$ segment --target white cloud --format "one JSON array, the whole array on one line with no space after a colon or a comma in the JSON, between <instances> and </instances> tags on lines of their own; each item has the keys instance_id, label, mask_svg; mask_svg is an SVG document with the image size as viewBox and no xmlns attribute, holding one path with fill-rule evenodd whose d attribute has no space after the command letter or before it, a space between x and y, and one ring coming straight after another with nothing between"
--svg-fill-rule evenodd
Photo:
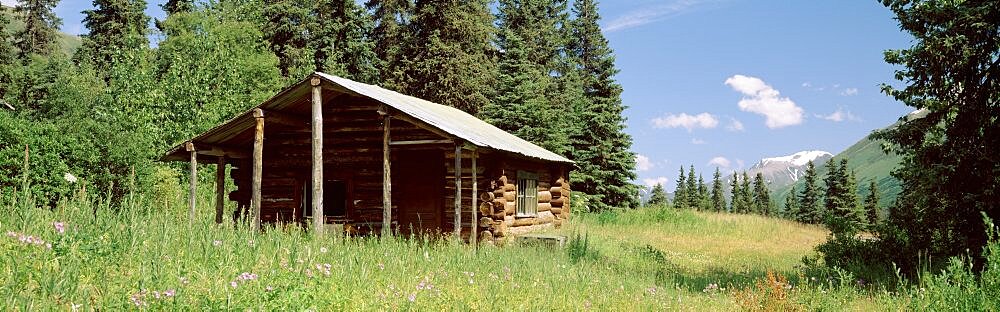
<instances>
[{"instance_id":1,"label":"white cloud","mask_svg":"<svg viewBox=\"0 0 1000 312\"><path fill-rule=\"evenodd\" d=\"M18 4L18 0L0 0L0 4L1 4L8 7L13 7L17 5Z\"/></svg>"},{"instance_id":2,"label":"white cloud","mask_svg":"<svg viewBox=\"0 0 1000 312\"><path fill-rule=\"evenodd\" d=\"M708 113L702 113L695 115L689 115L685 113L678 114L680 115L671 114L661 117L654 118L652 121L654 128L676 128L681 127L686 128L689 132L697 128L703 128L707 129L714 128L719 124L718 118Z\"/></svg>"},{"instance_id":3,"label":"white cloud","mask_svg":"<svg viewBox=\"0 0 1000 312\"><path fill-rule=\"evenodd\" d=\"M730 118L730 122L726 127L727 130L734 132L741 132L745 130L744 126L741 121L734 119L736 118Z\"/></svg>"},{"instance_id":4,"label":"white cloud","mask_svg":"<svg viewBox=\"0 0 1000 312\"><path fill-rule=\"evenodd\" d=\"M660 21L682 14L691 10L703 3L712 1L698 0L676 0L670 3L649 7L642 8L632 11L610 21L602 27L603 32L608 33L633 28Z\"/></svg>"},{"instance_id":5,"label":"white cloud","mask_svg":"<svg viewBox=\"0 0 1000 312\"><path fill-rule=\"evenodd\" d=\"M721 156L719 156L712 158L708 163L708 165L713 165L722 168L729 168L731 164L731 161L726 158Z\"/></svg>"},{"instance_id":6,"label":"white cloud","mask_svg":"<svg viewBox=\"0 0 1000 312\"><path fill-rule=\"evenodd\" d=\"M815 115L816 117L835 122L850 121L860 121L860 118L853 114L849 111L844 111L843 108L838 108L836 111L828 115Z\"/></svg>"},{"instance_id":7,"label":"white cloud","mask_svg":"<svg viewBox=\"0 0 1000 312\"><path fill-rule=\"evenodd\" d=\"M707 143L707 142L701 139L696 138L692 138L691 141L692 144L699 145L703 145Z\"/></svg>"},{"instance_id":8,"label":"white cloud","mask_svg":"<svg viewBox=\"0 0 1000 312\"><path fill-rule=\"evenodd\" d=\"M647 171L655 167L655 164L646 156L640 154L636 154L636 164L637 168L640 172L643 171Z\"/></svg>"},{"instance_id":9,"label":"white cloud","mask_svg":"<svg viewBox=\"0 0 1000 312\"><path fill-rule=\"evenodd\" d=\"M745 164L745 162L741 159L736 159L737 168L743 168Z\"/></svg>"},{"instance_id":10,"label":"white cloud","mask_svg":"<svg viewBox=\"0 0 1000 312\"><path fill-rule=\"evenodd\" d=\"M841 95L846 96L852 96L857 95L859 90L856 88L847 88L841 92Z\"/></svg>"},{"instance_id":11,"label":"white cloud","mask_svg":"<svg viewBox=\"0 0 1000 312\"><path fill-rule=\"evenodd\" d=\"M664 177L660 176L662 177L650 178L644 178L643 181L644 184L650 187L654 187L655 185L660 184L665 187L666 187L668 182L668 178Z\"/></svg>"},{"instance_id":12,"label":"white cloud","mask_svg":"<svg viewBox=\"0 0 1000 312\"><path fill-rule=\"evenodd\" d=\"M808 88L812 86L813 85L809 82L804 82L800 85L803 87Z\"/></svg>"},{"instance_id":13,"label":"white cloud","mask_svg":"<svg viewBox=\"0 0 1000 312\"><path fill-rule=\"evenodd\" d=\"M787 97L780 97L780 92L768 85L762 80L758 78L741 75L735 75L726 79L725 84L745 95L738 103L739 108L744 111L760 114L766 117L765 124L768 128L774 129L789 126L801 124L803 121L803 109L795 104L792 100Z\"/></svg>"}]
</instances>

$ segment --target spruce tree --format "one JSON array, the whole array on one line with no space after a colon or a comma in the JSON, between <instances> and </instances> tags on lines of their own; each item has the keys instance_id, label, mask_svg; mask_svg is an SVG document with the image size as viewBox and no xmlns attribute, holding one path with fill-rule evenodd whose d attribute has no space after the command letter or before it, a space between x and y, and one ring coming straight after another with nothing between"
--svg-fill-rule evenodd
<instances>
[{"instance_id":1,"label":"spruce tree","mask_svg":"<svg viewBox=\"0 0 1000 312\"><path fill-rule=\"evenodd\" d=\"M803 179L804 181L803 191L799 198L799 202L798 206L799 210L795 219L801 222L813 224L819 223L823 214L820 207L820 190L817 184L817 175L814 163L811 161L807 164L807 168Z\"/></svg>"},{"instance_id":2,"label":"spruce tree","mask_svg":"<svg viewBox=\"0 0 1000 312\"><path fill-rule=\"evenodd\" d=\"M667 196L663 186L659 182L652 188L649 200L647 203L648 206L662 206L667 204Z\"/></svg>"},{"instance_id":3,"label":"spruce tree","mask_svg":"<svg viewBox=\"0 0 1000 312\"><path fill-rule=\"evenodd\" d=\"M904 116L896 126L876 132L873 138L886 140L890 150L904 159L893 173L903 187L899 196L900 210L908 214L890 222L889 232L904 234L888 237L887 245L894 247L888 251L904 271L914 272L922 268L912 258L917 252L934 259L946 259L951 256L972 256L975 267L983 267L986 253L980 251L988 244L989 226L983 220L983 214L995 221L1000 219L1000 185L997 181L997 174L1000 170L997 149L1000 144L1000 125L997 121L997 113L1000 109L1000 83L997 76L1000 60L1000 1L961 1L883 0L882 4L891 10L901 29L913 38L912 47L884 52L885 60L895 68L895 77L900 84L883 84L884 93L920 112L923 117ZM935 261L940 265L947 265L948 261Z\"/></svg>"},{"instance_id":4,"label":"spruce tree","mask_svg":"<svg viewBox=\"0 0 1000 312\"><path fill-rule=\"evenodd\" d=\"M625 108L621 101L622 88L613 78L618 71L615 66L613 53L599 26L599 18L596 0L580 0L573 3L574 18L571 22L572 35L569 41L567 52L576 62L576 67L583 90L581 99L573 110L574 126L571 130L570 141L573 147L571 157L581 168L573 172L574 189L595 196L606 207L632 207L636 205L632 180L636 179L635 166L635 155L631 151L632 138L624 132L626 120L622 114Z\"/></svg>"},{"instance_id":5,"label":"spruce tree","mask_svg":"<svg viewBox=\"0 0 1000 312\"><path fill-rule=\"evenodd\" d=\"M149 45L147 28L150 18L145 14L146 4L145 0L93 0L94 9L83 11L84 16L83 23L90 32L83 36L82 45L74 57L77 62L90 62L98 71L106 74L118 63L126 60L121 60L132 52L147 49Z\"/></svg>"},{"instance_id":6,"label":"spruce tree","mask_svg":"<svg viewBox=\"0 0 1000 312\"><path fill-rule=\"evenodd\" d=\"M698 196L698 186L693 165L690 165L686 182L687 184L686 188L688 192L687 197L687 207L693 209L697 209L699 200Z\"/></svg>"},{"instance_id":7,"label":"spruce tree","mask_svg":"<svg viewBox=\"0 0 1000 312\"><path fill-rule=\"evenodd\" d=\"M406 76L403 93L460 109L476 116L482 108L487 105L495 92L497 67L496 48L493 44L494 36L493 17L490 12L487 0L418 0L415 5L415 14L411 24L414 34L414 39L407 47L405 64ZM610 199L604 198L589 202L599 207ZM622 195L636 203L633 189ZM583 192L587 192L585 184Z\"/></svg>"},{"instance_id":8,"label":"spruce tree","mask_svg":"<svg viewBox=\"0 0 1000 312\"><path fill-rule=\"evenodd\" d=\"M498 9L497 45L500 51L499 72L496 98L481 110L481 117L486 121L502 129L559 154L568 154L569 144L564 123L557 122L566 111L557 109L553 106L552 98L547 93L553 89L554 78L550 74L554 69L557 54L556 49L548 46L557 46L558 40L552 36L539 36L538 34L558 34L558 28L548 15L550 1L516 1L502 0ZM557 41L539 46L540 37Z\"/></svg>"},{"instance_id":9,"label":"spruce tree","mask_svg":"<svg viewBox=\"0 0 1000 312\"><path fill-rule=\"evenodd\" d=\"M825 222L835 237L842 239L852 237L856 233L866 227L866 215L858 199L856 182L853 172L849 171L847 159L842 159L839 163L831 159L827 164L828 174L825 180L826 186L825 207L827 214Z\"/></svg>"},{"instance_id":10,"label":"spruce tree","mask_svg":"<svg viewBox=\"0 0 1000 312\"><path fill-rule=\"evenodd\" d=\"M0 101L3 101L10 87L9 85L13 78L14 65L17 60L17 53L12 42L12 37L7 28L0 26ZM0 8L0 17L0 25L9 25L10 22L4 8ZM0 103L0 109L6 109L7 104Z\"/></svg>"},{"instance_id":11,"label":"spruce tree","mask_svg":"<svg viewBox=\"0 0 1000 312\"><path fill-rule=\"evenodd\" d=\"M374 27L371 34L371 39L374 44L374 53L379 61L379 85L386 88L397 91L402 91L405 84L406 74L404 66L406 47L410 45L413 39L413 34L410 27L414 12L414 0L369 0L364 4L371 14L374 22Z\"/></svg>"},{"instance_id":12,"label":"spruce tree","mask_svg":"<svg viewBox=\"0 0 1000 312\"><path fill-rule=\"evenodd\" d=\"M15 13L20 16L24 24L24 28L17 32L15 36L16 40L15 44L19 52L19 58L26 59L32 54L47 55L55 51L57 42L56 32L63 22L53 11L59 0L21 0L15 8Z\"/></svg>"},{"instance_id":13,"label":"spruce tree","mask_svg":"<svg viewBox=\"0 0 1000 312\"><path fill-rule=\"evenodd\" d=\"M864 207L867 214L867 220L869 225L870 225L869 229L874 230L875 226L880 223L879 216L879 196L877 184L875 179L873 178L870 182L868 190L868 194L865 198L864 203Z\"/></svg>"},{"instance_id":14,"label":"spruce tree","mask_svg":"<svg viewBox=\"0 0 1000 312\"><path fill-rule=\"evenodd\" d=\"M711 195L712 211L721 212L726 210L726 201L723 192L723 185L721 181L721 175L720 171L717 166L714 174L713 179Z\"/></svg>"},{"instance_id":15,"label":"spruce tree","mask_svg":"<svg viewBox=\"0 0 1000 312\"><path fill-rule=\"evenodd\" d=\"M304 30L309 29L316 21L316 17L313 13L314 0L282 0L278 1L269 1L263 8L263 15L267 19L262 30L271 50L279 59L278 67L282 75L287 78L288 84L297 82L315 70L314 51L310 45L310 32Z\"/></svg>"},{"instance_id":16,"label":"spruce tree","mask_svg":"<svg viewBox=\"0 0 1000 312\"><path fill-rule=\"evenodd\" d=\"M751 180L748 175L746 171L742 172L742 177L740 185L740 190L741 202L743 206L742 213L749 213L753 212L754 208L753 191L751 187Z\"/></svg>"},{"instance_id":17,"label":"spruce tree","mask_svg":"<svg viewBox=\"0 0 1000 312\"><path fill-rule=\"evenodd\" d=\"M701 211L705 211L709 210L710 203L709 200L709 195L707 186L704 182L703 177L699 174L698 183L698 202L696 208Z\"/></svg>"},{"instance_id":18,"label":"spruce tree","mask_svg":"<svg viewBox=\"0 0 1000 312\"><path fill-rule=\"evenodd\" d=\"M313 67L317 71L324 72L367 83L376 83L380 64L379 60L374 50L375 46L369 35L373 27L373 22L361 6L353 0L323 0L316 2L313 8L315 17L310 24L310 37L307 45L313 53ZM300 80L302 77L293 77Z\"/></svg>"},{"instance_id":19,"label":"spruce tree","mask_svg":"<svg viewBox=\"0 0 1000 312\"><path fill-rule=\"evenodd\" d=\"M756 213L767 216L772 215L773 209L770 198L770 192L765 184L763 174L759 171L755 176L753 184L754 209Z\"/></svg>"},{"instance_id":20,"label":"spruce tree","mask_svg":"<svg viewBox=\"0 0 1000 312\"><path fill-rule=\"evenodd\" d=\"M674 208L682 209L687 207L688 199L688 190L686 180L685 171L683 166L681 166L679 172L676 189L675 189L673 202L674 204Z\"/></svg>"},{"instance_id":21,"label":"spruce tree","mask_svg":"<svg viewBox=\"0 0 1000 312\"><path fill-rule=\"evenodd\" d=\"M792 184L791 188L789 192L786 196L784 206L784 210L782 213L783 217L794 220L798 220L796 218L799 214L799 201L797 197L797 192L795 184Z\"/></svg>"},{"instance_id":22,"label":"spruce tree","mask_svg":"<svg viewBox=\"0 0 1000 312\"><path fill-rule=\"evenodd\" d=\"M742 196L740 196L740 187L739 178L738 174L734 170L730 183L730 207L729 212L734 213L739 213L739 210L742 209L743 205L741 202L742 200Z\"/></svg>"},{"instance_id":23,"label":"spruce tree","mask_svg":"<svg viewBox=\"0 0 1000 312\"><path fill-rule=\"evenodd\" d=\"M160 5L161 9L165 12L167 17L177 13L186 13L191 12L195 10L195 5L194 0L169 0L164 3ZM164 20L156 19L155 24L156 28L161 31L165 31L165 28L163 24Z\"/></svg>"}]
</instances>

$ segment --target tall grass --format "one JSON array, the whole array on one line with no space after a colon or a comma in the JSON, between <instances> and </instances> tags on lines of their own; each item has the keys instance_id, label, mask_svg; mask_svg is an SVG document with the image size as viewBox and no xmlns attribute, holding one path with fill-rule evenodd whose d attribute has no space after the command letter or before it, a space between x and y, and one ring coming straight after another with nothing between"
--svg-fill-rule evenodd
<instances>
[{"instance_id":1,"label":"tall grass","mask_svg":"<svg viewBox=\"0 0 1000 312\"><path fill-rule=\"evenodd\" d=\"M596 214L577 214L569 225L554 232L571 237L567 248L509 242L501 247L482 246L478 249L442 238L315 237L296 226L273 227L257 233L230 222L214 225L209 191L199 195L198 218L189 221L185 205L178 199L132 194L116 204L81 189L52 207L40 207L27 193L7 192L0 199L0 310L142 309L285 310L702 310L768 309L775 307L792 310L895 309L998 309L997 244L991 244L989 267L980 275L958 261L945 273L929 275L917 283L893 288L861 287L846 273L835 279L812 276L799 264L802 256L815 256L812 250L827 234L823 228L763 217L652 208Z\"/></svg>"}]
</instances>

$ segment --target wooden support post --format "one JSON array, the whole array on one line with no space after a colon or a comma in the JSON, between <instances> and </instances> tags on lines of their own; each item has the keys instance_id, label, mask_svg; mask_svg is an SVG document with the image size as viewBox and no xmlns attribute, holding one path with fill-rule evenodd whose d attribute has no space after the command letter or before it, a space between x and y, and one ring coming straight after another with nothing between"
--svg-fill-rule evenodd
<instances>
[{"instance_id":1,"label":"wooden support post","mask_svg":"<svg viewBox=\"0 0 1000 312\"><path fill-rule=\"evenodd\" d=\"M190 153L190 175L189 179L190 184L189 191L189 223L193 223L195 216L196 202L197 180L197 152L191 142L187 142L185 145L185 149Z\"/></svg>"},{"instance_id":2,"label":"wooden support post","mask_svg":"<svg viewBox=\"0 0 1000 312\"><path fill-rule=\"evenodd\" d=\"M324 194L323 184L324 180L323 169L323 126L322 103L322 94L321 81L319 77L313 77L310 82L312 89L312 101L311 105L312 117L312 202L313 230L316 236L321 236L325 224L324 207Z\"/></svg>"},{"instance_id":3,"label":"wooden support post","mask_svg":"<svg viewBox=\"0 0 1000 312\"><path fill-rule=\"evenodd\" d=\"M391 220L392 220L391 207L391 177L390 146L390 125L391 117L387 114L383 116L383 125L384 129L383 138L383 218L382 233L383 237L388 237L392 235Z\"/></svg>"},{"instance_id":4,"label":"wooden support post","mask_svg":"<svg viewBox=\"0 0 1000 312\"><path fill-rule=\"evenodd\" d=\"M479 221L477 214L478 207L477 172L477 163L478 151L474 149L471 156L472 194L471 217L472 231L470 237L470 242L475 249L477 247L478 225L477 219Z\"/></svg>"},{"instance_id":5,"label":"wooden support post","mask_svg":"<svg viewBox=\"0 0 1000 312\"><path fill-rule=\"evenodd\" d=\"M454 211L454 233L455 237L459 242L461 239L461 191L462 187L461 182L461 158L462 148L461 144L455 144L455 166L454 170L455 172L454 177L455 188Z\"/></svg>"},{"instance_id":6,"label":"wooden support post","mask_svg":"<svg viewBox=\"0 0 1000 312\"><path fill-rule=\"evenodd\" d=\"M263 111L259 109L254 109L254 115L256 123L252 159L252 172L251 203L252 207L251 215L251 219L252 228L255 233L260 230L261 216L261 204L262 198L261 194L262 172L262 159L264 143L264 118Z\"/></svg>"},{"instance_id":7,"label":"wooden support post","mask_svg":"<svg viewBox=\"0 0 1000 312\"><path fill-rule=\"evenodd\" d=\"M218 156L217 164L216 181L216 207L215 222L220 225L222 222L225 198L224 196L225 190L226 159L225 156Z\"/></svg>"}]
</instances>

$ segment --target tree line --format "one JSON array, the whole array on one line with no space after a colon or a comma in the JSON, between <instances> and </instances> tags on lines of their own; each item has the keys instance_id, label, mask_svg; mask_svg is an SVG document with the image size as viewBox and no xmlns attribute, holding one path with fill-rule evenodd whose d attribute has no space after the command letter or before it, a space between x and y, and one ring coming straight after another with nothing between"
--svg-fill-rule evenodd
<instances>
[{"instance_id":1,"label":"tree line","mask_svg":"<svg viewBox=\"0 0 1000 312\"><path fill-rule=\"evenodd\" d=\"M38 197L54 201L73 189L62 176L71 172L113 197L137 188L150 187L169 170L153 161L162 151L235 115L318 70L459 108L513 134L574 160L579 168L570 175L574 190L592 211L636 206L632 139L626 133L614 54L599 27L600 18L596 0L473 0L467 1L369 0L362 5L353 0L238 0L216 1L171 0L162 5L167 17L151 23L143 0L93 0L93 9L84 11L84 26L90 31L72 56L60 52L56 35L62 21L52 12L59 0L24 0L0 19L19 19L25 25L15 31L0 28L0 143L0 187L7 189L29 183Z\"/></svg>"},{"instance_id":2,"label":"tree line","mask_svg":"<svg viewBox=\"0 0 1000 312\"><path fill-rule=\"evenodd\" d=\"M696 173L694 166L690 165L686 174L683 166L681 166L673 199L670 203L674 208L704 211L737 213L746 214L757 214L767 216L777 216L782 214L771 200L770 191L762 174L758 172L752 180L746 171L741 174L734 171L729 181L729 195L726 195L725 186L720 169L716 167L710 187L706 184L702 175ZM655 184L651 190L647 205L668 205L668 199L662 184Z\"/></svg>"}]
</instances>

